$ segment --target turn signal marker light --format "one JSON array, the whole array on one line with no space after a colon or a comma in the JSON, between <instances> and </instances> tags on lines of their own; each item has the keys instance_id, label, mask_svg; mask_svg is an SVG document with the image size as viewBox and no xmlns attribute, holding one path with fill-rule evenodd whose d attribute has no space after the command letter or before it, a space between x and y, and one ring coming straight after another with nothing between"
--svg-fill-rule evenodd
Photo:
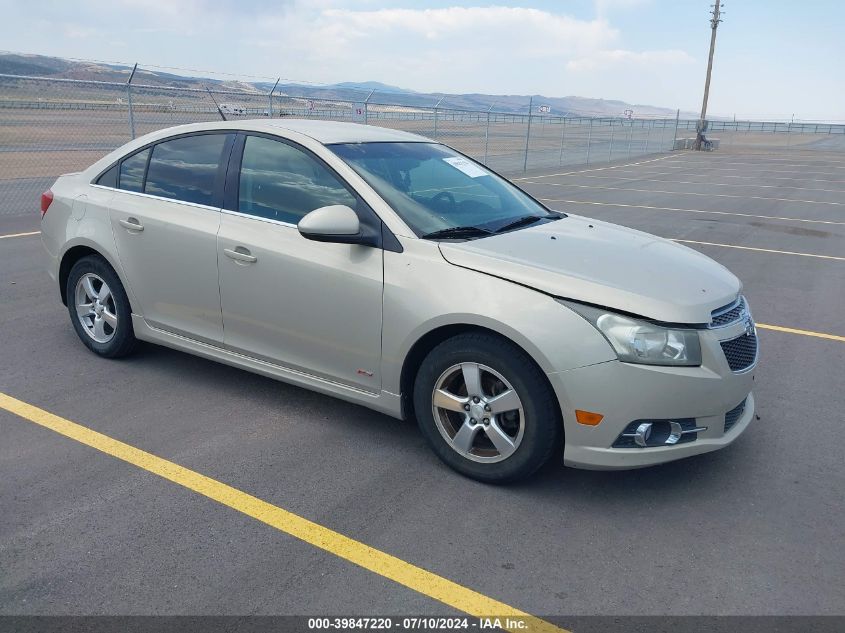
<instances>
[{"instance_id":1,"label":"turn signal marker light","mask_svg":"<svg viewBox=\"0 0 845 633\"><path fill-rule=\"evenodd\" d=\"M602 414L581 410L576 410L576 419L579 424L591 426L596 426L604 419Z\"/></svg>"}]
</instances>

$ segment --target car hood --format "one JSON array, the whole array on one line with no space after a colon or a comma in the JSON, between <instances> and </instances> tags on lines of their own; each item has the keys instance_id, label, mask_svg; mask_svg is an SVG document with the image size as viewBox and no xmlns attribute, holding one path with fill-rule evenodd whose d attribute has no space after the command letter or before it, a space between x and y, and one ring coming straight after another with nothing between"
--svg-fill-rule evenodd
<instances>
[{"instance_id":1,"label":"car hood","mask_svg":"<svg viewBox=\"0 0 845 633\"><path fill-rule=\"evenodd\" d=\"M695 324L710 323L712 311L732 302L741 291L741 282L731 272L708 257L675 242L621 226L570 215L563 219L477 240L464 242L440 242L440 249L444 258L452 264L509 280L556 296L598 305L665 322Z\"/></svg>"}]
</instances>

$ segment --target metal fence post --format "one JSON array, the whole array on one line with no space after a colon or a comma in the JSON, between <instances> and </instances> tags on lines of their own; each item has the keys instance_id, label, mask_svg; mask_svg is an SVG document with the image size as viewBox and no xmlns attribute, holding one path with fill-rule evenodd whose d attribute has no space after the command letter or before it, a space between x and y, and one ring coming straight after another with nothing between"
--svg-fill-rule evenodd
<instances>
[{"instance_id":1,"label":"metal fence post","mask_svg":"<svg viewBox=\"0 0 845 633\"><path fill-rule=\"evenodd\" d=\"M564 148L566 125L566 121L565 117L561 117L561 125L562 129L561 136L560 153L559 162L559 166L562 166L564 153Z\"/></svg>"},{"instance_id":2,"label":"metal fence post","mask_svg":"<svg viewBox=\"0 0 845 633\"><path fill-rule=\"evenodd\" d=\"M530 138L531 121L533 108L533 97L534 96L530 97L528 117L527 125L526 138L524 157L523 172L527 171L527 164L529 148Z\"/></svg>"},{"instance_id":3,"label":"metal fence post","mask_svg":"<svg viewBox=\"0 0 845 633\"><path fill-rule=\"evenodd\" d=\"M367 96L364 102L364 124L368 124L368 104L371 97L375 90L373 88Z\"/></svg>"},{"instance_id":4,"label":"metal fence post","mask_svg":"<svg viewBox=\"0 0 845 633\"><path fill-rule=\"evenodd\" d=\"M613 119L611 119L610 122L611 131L608 156L607 162L612 162L612 154L614 134L614 130Z\"/></svg>"},{"instance_id":5,"label":"metal fence post","mask_svg":"<svg viewBox=\"0 0 845 633\"><path fill-rule=\"evenodd\" d=\"M678 127L679 123L679 115L680 111L678 108L676 111L676 115L675 124L672 142L672 148L674 151L676 144Z\"/></svg>"},{"instance_id":6,"label":"metal fence post","mask_svg":"<svg viewBox=\"0 0 845 633\"><path fill-rule=\"evenodd\" d=\"M135 140L135 127L132 99L131 86L131 82L134 77L138 64L135 63L126 84L128 107L128 119L131 139Z\"/></svg>"},{"instance_id":7,"label":"metal fence post","mask_svg":"<svg viewBox=\"0 0 845 633\"><path fill-rule=\"evenodd\" d=\"M649 148L651 131L652 127L652 121L648 122L646 145L645 146L645 154L649 154Z\"/></svg>"},{"instance_id":8,"label":"metal fence post","mask_svg":"<svg viewBox=\"0 0 845 633\"><path fill-rule=\"evenodd\" d=\"M591 145L591 140L593 125L593 118L590 119L588 134L587 152L586 157L586 165L589 165L590 161Z\"/></svg>"},{"instance_id":9,"label":"metal fence post","mask_svg":"<svg viewBox=\"0 0 845 633\"><path fill-rule=\"evenodd\" d=\"M443 100L442 96L434 107L434 130L433 136L436 140L438 136L438 108L440 104Z\"/></svg>"},{"instance_id":10,"label":"metal fence post","mask_svg":"<svg viewBox=\"0 0 845 633\"><path fill-rule=\"evenodd\" d=\"M269 94L268 99L268 117L271 118L273 117L273 95L278 84L280 80L280 76L276 81L272 89Z\"/></svg>"},{"instance_id":11,"label":"metal fence post","mask_svg":"<svg viewBox=\"0 0 845 633\"><path fill-rule=\"evenodd\" d=\"M490 117L490 113L494 105L491 105L488 109L486 115L485 139L484 160L484 164L487 165L488 161L488 149L489 139Z\"/></svg>"},{"instance_id":12,"label":"metal fence post","mask_svg":"<svg viewBox=\"0 0 845 633\"><path fill-rule=\"evenodd\" d=\"M791 153L791 127L794 122L794 113L791 120L789 124L787 124L787 151Z\"/></svg>"},{"instance_id":13,"label":"metal fence post","mask_svg":"<svg viewBox=\"0 0 845 633\"><path fill-rule=\"evenodd\" d=\"M630 157L633 132L633 124L634 122L632 118L629 133L627 148L627 159L631 158Z\"/></svg>"}]
</instances>

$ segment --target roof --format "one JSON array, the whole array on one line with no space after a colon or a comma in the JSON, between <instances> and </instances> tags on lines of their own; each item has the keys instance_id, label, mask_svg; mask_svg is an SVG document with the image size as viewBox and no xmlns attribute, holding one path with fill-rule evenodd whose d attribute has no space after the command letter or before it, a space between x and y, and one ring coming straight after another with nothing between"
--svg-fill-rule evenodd
<instances>
[{"instance_id":1,"label":"roof","mask_svg":"<svg viewBox=\"0 0 845 633\"><path fill-rule=\"evenodd\" d=\"M309 137L322 144L374 142L435 142L426 137L406 132L373 126L352 123L321 120L295 119L246 119L234 118L227 121L213 121L180 125L173 127L160 129L138 137L113 151L91 165L85 172L97 173L118 158L149 144L175 135L210 130L238 130L262 132L283 136L288 132Z\"/></svg>"},{"instance_id":2,"label":"roof","mask_svg":"<svg viewBox=\"0 0 845 633\"><path fill-rule=\"evenodd\" d=\"M284 135L285 130L310 137L323 144L368 142L432 142L431 139L411 133L385 128L348 122L320 120L276 118L244 119L234 117L226 121L214 121L183 125L160 130L143 138L149 139L159 137L161 138L182 132L192 132L204 130L221 130L230 129L254 131L262 131L267 133Z\"/></svg>"},{"instance_id":3,"label":"roof","mask_svg":"<svg viewBox=\"0 0 845 633\"><path fill-rule=\"evenodd\" d=\"M304 134L324 144L339 143L370 142L431 142L428 138L412 133L380 127L355 123L320 120L298 119L255 119L242 122L273 128L280 128Z\"/></svg>"}]
</instances>

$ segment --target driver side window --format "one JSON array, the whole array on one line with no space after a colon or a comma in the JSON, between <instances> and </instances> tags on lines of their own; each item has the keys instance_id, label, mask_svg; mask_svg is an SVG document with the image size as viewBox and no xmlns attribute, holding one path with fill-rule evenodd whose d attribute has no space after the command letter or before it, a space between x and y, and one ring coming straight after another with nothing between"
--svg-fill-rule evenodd
<instances>
[{"instance_id":1,"label":"driver side window","mask_svg":"<svg viewBox=\"0 0 845 633\"><path fill-rule=\"evenodd\" d=\"M283 142L256 136L247 136L245 143L239 179L238 208L240 212L259 217L295 224L306 214L318 208L331 205L345 205L355 209L357 200L337 177L321 163L308 154Z\"/></svg>"}]
</instances>

